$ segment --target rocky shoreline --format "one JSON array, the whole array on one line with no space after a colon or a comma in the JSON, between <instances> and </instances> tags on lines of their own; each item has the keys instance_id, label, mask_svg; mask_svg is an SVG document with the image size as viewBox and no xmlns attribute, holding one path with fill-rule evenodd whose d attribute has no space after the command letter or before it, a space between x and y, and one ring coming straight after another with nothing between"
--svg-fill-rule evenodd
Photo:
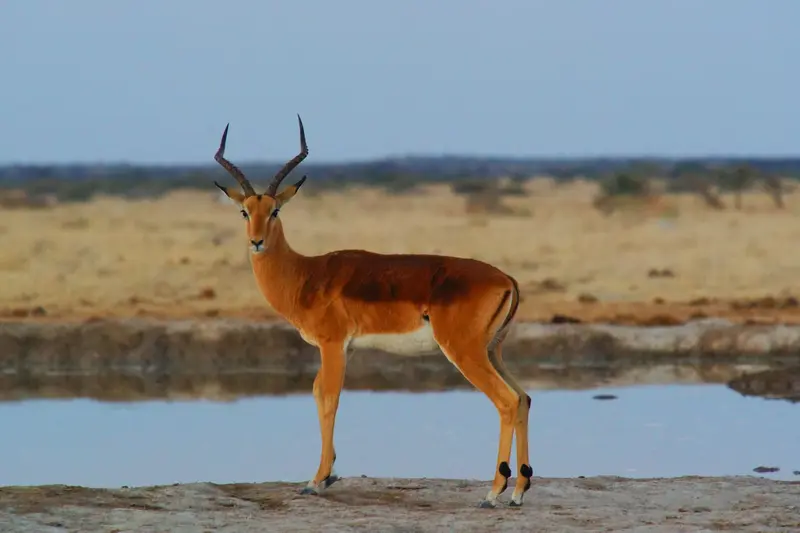
<instances>
[{"instance_id":1,"label":"rocky shoreline","mask_svg":"<svg viewBox=\"0 0 800 533\"><path fill-rule=\"evenodd\" d=\"M170 531L175 533L220 532L393 531L433 532L438 531L481 532L498 529L565 533L589 531L646 531L650 533L689 531L800 531L800 482L775 481L751 476L632 479L605 476L569 479L535 478L522 508L477 509L476 504L485 495L489 482L467 480L346 478L334 485L321 497L297 495L300 484L288 483L227 484L197 483L167 486L106 489L63 486L0 487L0 530L27 533Z\"/></svg>"},{"instance_id":2,"label":"rocky shoreline","mask_svg":"<svg viewBox=\"0 0 800 533\"><path fill-rule=\"evenodd\" d=\"M316 348L306 343L293 327L281 321L258 322L234 319L170 320L131 318L72 322L32 321L0 321L0 365L14 358L31 367L61 365L84 368L132 364L144 367L189 363L200 365L222 360L232 367L248 367L266 361L276 362L318 353ZM504 345L504 357L509 358L527 357L553 359L576 358L602 360L634 357L775 357L800 355L800 325L766 325L733 323L723 319L704 319L680 325L647 327L601 324L560 324L518 323L513 326Z\"/></svg>"},{"instance_id":3,"label":"rocky shoreline","mask_svg":"<svg viewBox=\"0 0 800 533\"><path fill-rule=\"evenodd\" d=\"M259 322L231 319L165 321L152 319L114 319L85 322L20 321L0 323L0 401L33 397L62 397L79 396L110 400L198 396L222 398L262 394L282 394L309 391L320 361L316 348L304 342L294 328L282 322ZM675 326L644 327L594 324L551 324L521 323L514 326L505 344L504 356L510 369L531 388L588 388L611 384L642 383L735 383L738 392L800 397L800 325L741 325L714 318ZM458 371L439 353L399 356L377 350L355 350L348 364L346 387L351 390L393 390L428 391L470 388ZM767 383L746 376L766 373L771 376ZM771 384L781 389L777 394Z\"/></svg>"}]
</instances>

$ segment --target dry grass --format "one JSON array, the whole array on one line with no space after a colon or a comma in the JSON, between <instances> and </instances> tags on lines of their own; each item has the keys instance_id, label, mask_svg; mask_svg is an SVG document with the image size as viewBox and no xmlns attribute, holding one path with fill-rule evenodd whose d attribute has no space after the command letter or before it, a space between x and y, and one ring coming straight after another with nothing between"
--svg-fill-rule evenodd
<instances>
[{"instance_id":1,"label":"dry grass","mask_svg":"<svg viewBox=\"0 0 800 533\"><path fill-rule=\"evenodd\" d=\"M363 248L381 252L422 252L474 257L492 262L516 277L524 291L523 318L536 318L576 306L597 310L599 305L625 306L650 305L652 301L685 302L700 298L729 300L791 293L800 275L800 203L790 196L784 211L776 210L764 193L747 196L744 211L707 209L696 196L670 196L642 205L624 206L608 217L592 207L596 185L578 182L560 187L545 179L528 182L531 196L505 198L504 204L531 212L525 217L467 213L464 198L456 196L445 186L428 187L410 194L391 196L374 189L361 189L342 194L299 195L282 213L288 239L297 251L313 255L340 248ZM210 184L208 193L179 191L157 200L128 201L103 197L90 203L59 206L46 210L0 210L0 238L3 243L0 258L0 307L7 315L42 306L49 316L168 315L267 313L268 308L257 291L250 272L242 220L233 205L219 202L219 195ZM672 276L648 276L652 269L672 271Z\"/></svg>"}]
</instances>

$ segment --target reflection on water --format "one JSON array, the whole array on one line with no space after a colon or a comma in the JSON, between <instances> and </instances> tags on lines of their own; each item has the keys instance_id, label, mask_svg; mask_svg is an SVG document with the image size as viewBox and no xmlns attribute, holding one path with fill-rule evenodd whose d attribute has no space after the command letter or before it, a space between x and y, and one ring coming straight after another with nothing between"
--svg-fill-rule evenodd
<instances>
[{"instance_id":1,"label":"reflection on water","mask_svg":"<svg viewBox=\"0 0 800 533\"><path fill-rule=\"evenodd\" d=\"M40 369L6 370L0 374L0 400L87 398L106 401L118 401L204 399L223 401L263 395L309 394L317 368L304 368L295 372L220 367L215 373L201 373L188 366L172 372L151 372L116 369L101 373ZM741 394L797 401L800 397L800 367L795 360L774 359L768 360L732 359L710 362L682 357L629 359L606 362L588 359L546 360L516 357L507 359L508 366L528 390L577 390L636 385L675 384L724 384ZM348 367L344 389L352 391L385 391L422 392L472 390L471 386L445 358L440 356L395 357L390 365L382 365L379 360Z\"/></svg>"},{"instance_id":2,"label":"reflection on water","mask_svg":"<svg viewBox=\"0 0 800 533\"><path fill-rule=\"evenodd\" d=\"M731 380L728 384L732 389L746 396L759 396L771 399L777 399L789 401L793 403L800 402L800 367L792 367L788 368L778 368L757 372L745 373L738 377Z\"/></svg>"},{"instance_id":3,"label":"reflection on water","mask_svg":"<svg viewBox=\"0 0 800 533\"><path fill-rule=\"evenodd\" d=\"M162 484L203 480L216 482L281 480L302 481L313 474L319 455L318 425L313 399L308 394L240 399L234 402L193 401L109 403L84 399L7 402L0 404L0 419L5 437L0 440L0 485L60 483L100 486ZM532 391L531 436L532 465L537 476L619 475L630 477L749 474L758 466L780 466L769 478L798 479L792 472L800 468L800 410L792 403L745 397L724 386L651 385L579 391ZM344 475L472 478L491 479L496 452L498 424L495 409L482 394L466 391L434 393L377 393L348 391L343 394L336 430L337 470ZM618 396L609 402L592 399L597 394Z\"/></svg>"}]
</instances>

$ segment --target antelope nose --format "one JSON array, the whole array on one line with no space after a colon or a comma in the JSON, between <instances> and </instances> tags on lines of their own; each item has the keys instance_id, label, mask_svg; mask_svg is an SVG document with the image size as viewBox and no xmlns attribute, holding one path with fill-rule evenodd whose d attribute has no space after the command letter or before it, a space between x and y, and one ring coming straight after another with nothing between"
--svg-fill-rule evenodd
<instances>
[{"instance_id":1,"label":"antelope nose","mask_svg":"<svg viewBox=\"0 0 800 533\"><path fill-rule=\"evenodd\" d=\"M250 241L252 245L256 248L262 247L260 246L263 245L264 240L262 239L257 241L256 240L252 240Z\"/></svg>"}]
</instances>

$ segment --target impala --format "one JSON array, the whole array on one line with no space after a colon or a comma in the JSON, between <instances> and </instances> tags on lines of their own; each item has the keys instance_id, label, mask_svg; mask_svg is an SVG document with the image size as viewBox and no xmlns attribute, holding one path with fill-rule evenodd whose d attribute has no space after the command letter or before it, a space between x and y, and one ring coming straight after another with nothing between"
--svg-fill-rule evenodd
<instances>
[{"instance_id":1,"label":"impala","mask_svg":"<svg viewBox=\"0 0 800 533\"><path fill-rule=\"evenodd\" d=\"M361 250L339 250L311 257L295 251L286 240L279 213L305 182L306 176L279 193L280 182L309 155L303 124L298 114L301 151L275 174L265 193L257 193L242 171L224 157L228 126L224 130L215 159L241 185L242 193L213 182L240 208L249 241L252 269L258 288L271 307L297 329L304 340L319 349L321 362L313 387L321 434L321 454L318 470L300 494L319 494L339 478L332 472L336 456L334 445L334 426L345 375L348 349L355 347L375 347L399 354L440 350L473 386L484 393L497 408L500 420L498 454L492 487L479 507L493 508L512 474L509 463L515 433L518 476L509 506L521 506L524 493L530 488L532 474L528 451L528 418L531 398L505 367L500 350L520 302L517 281L496 267L474 259L422 254L382 254Z\"/></svg>"}]
</instances>

